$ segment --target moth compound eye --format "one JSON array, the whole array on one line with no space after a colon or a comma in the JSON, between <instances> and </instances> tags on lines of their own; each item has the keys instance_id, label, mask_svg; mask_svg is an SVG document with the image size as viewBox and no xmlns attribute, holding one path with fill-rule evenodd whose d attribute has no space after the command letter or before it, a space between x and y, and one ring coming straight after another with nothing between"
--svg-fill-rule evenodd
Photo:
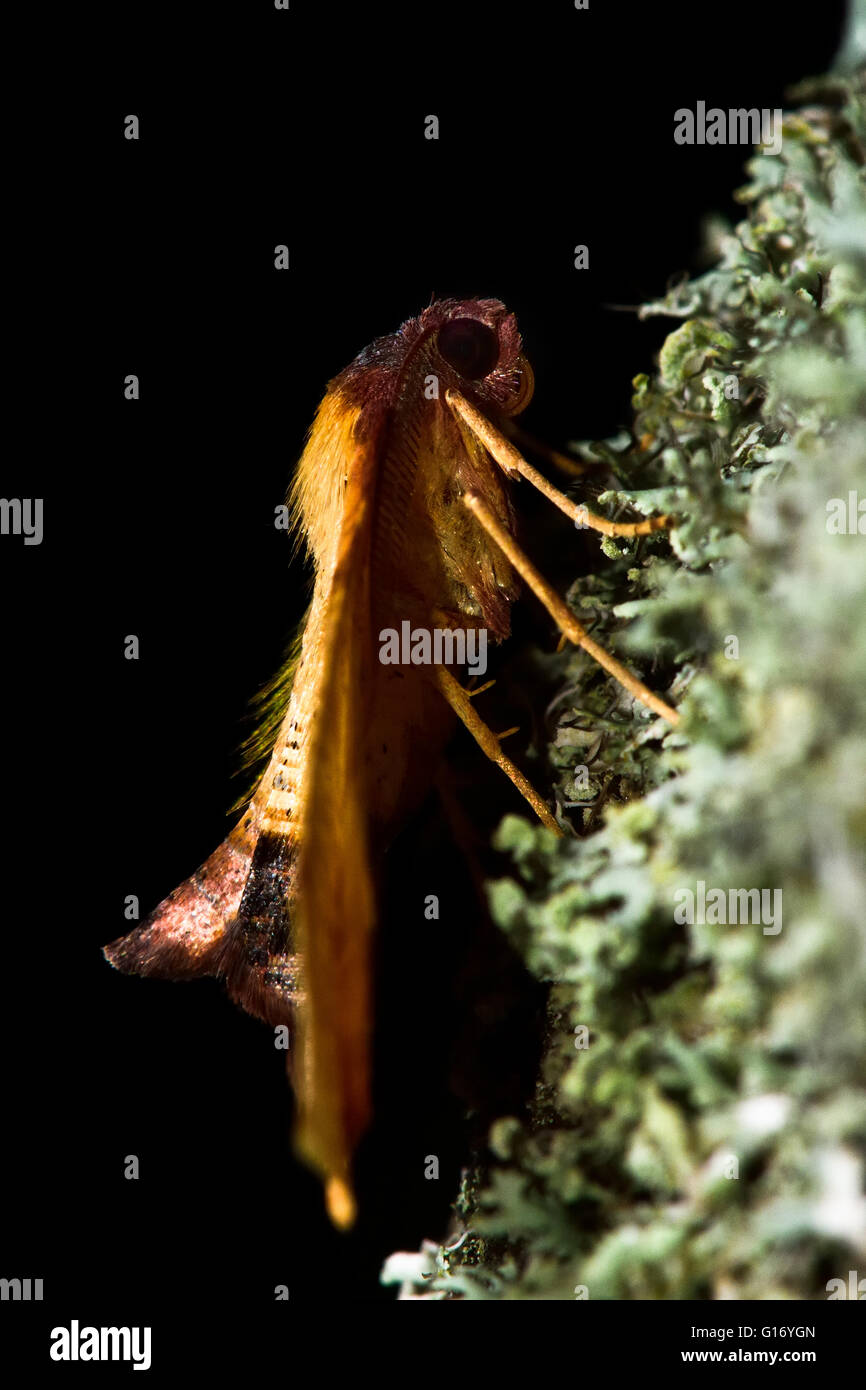
<instances>
[{"instance_id":1,"label":"moth compound eye","mask_svg":"<svg viewBox=\"0 0 866 1390\"><path fill-rule=\"evenodd\" d=\"M477 380L488 375L496 365L499 355L499 342L496 333L481 321L469 318L456 318L445 323L439 331L437 340L438 350L445 361L465 379Z\"/></svg>"}]
</instances>

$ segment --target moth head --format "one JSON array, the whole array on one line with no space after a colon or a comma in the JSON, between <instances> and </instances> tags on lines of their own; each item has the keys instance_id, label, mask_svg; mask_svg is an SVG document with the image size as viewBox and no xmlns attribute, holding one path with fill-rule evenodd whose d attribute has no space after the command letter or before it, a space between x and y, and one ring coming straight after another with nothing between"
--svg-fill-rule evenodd
<instances>
[{"instance_id":1,"label":"moth head","mask_svg":"<svg viewBox=\"0 0 866 1390\"><path fill-rule=\"evenodd\" d=\"M435 307L442 318L435 332L435 351L442 364L447 383L473 398L482 407L486 406L506 415L516 415L525 408L532 396L534 383L533 372L522 352L521 337L514 317L499 300L472 299L463 301L443 301Z\"/></svg>"}]
</instances>

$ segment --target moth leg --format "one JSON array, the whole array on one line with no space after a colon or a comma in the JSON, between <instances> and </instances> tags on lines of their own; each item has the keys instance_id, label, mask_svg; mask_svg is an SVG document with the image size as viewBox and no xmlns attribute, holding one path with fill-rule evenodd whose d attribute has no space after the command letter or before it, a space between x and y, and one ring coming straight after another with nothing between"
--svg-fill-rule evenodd
<instances>
[{"instance_id":1,"label":"moth leg","mask_svg":"<svg viewBox=\"0 0 866 1390\"><path fill-rule=\"evenodd\" d=\"M613 537L632 537L650 534L666 528L671 520L667 514L645 519L635 523L617 523L592 512L584 504L576 504L555 487L525 459L516 447L469 401L453 389L447 389L446 399L450 407L477 437L494 459L511 478L523 476L551 502L575 523Z\"/></svg>"},{"instance_id":2,"label":"moth leg","mask_svg":"<svg viewBox=\"0 0 866 1390\"><path fill-rule=\"evenodd\" d=\"M517 571L547 609L565 636L576 645L582 647L632 695L655 713L675 725L680 720L676 710L656 696L625 667L590 637L565 603L540 573L480 497L474 493L465 493L462 501L474 514L487 533L497 544Z\"/></svg>"},{"instance_id":3,"label":"moth leg","mask_svg":"<svg viewBox=\"0 0 866 1390\"><path fill-rule=\"evenodd\" d=\"M544 825L560 837L563 833L543 799L520 770L501 750L499 739L477 714L465 690L445 667L437 666L434 675L440 690L459 718L473 736L485 754L502 769L529 803Z\"/></svg>"},{"instance_id":4,"label":"moth leg","mask_svg":"<svg viewBox=\"0 0 866 1390\"><path fill-rule=\"evenodd\" d=\"M602 466L601 462L579 460L554 449L530 434L512 419L505 422L504 428L506 435L514 444L544 457L561 471L575 477L581 477L592 470L593 466Z\"/></svg>"},{"instance_id":5,"label":"moth leg","mask_svg":"<svg viewBox=\"0 0 866 1390\"><path fill-rule=\"evenodd\" d=\"M497 682L494 678L477 687L465 690L466 695L470 698L474 698L492 688Z\"/></svg>"}]
</instances>

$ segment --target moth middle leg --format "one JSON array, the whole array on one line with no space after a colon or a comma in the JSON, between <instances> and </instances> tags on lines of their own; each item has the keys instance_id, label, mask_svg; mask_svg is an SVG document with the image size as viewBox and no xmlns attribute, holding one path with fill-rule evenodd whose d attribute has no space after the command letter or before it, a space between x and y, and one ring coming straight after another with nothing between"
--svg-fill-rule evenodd
<instances>
[{"instance_id":1,"label":"moth middle leg","mask_svg":"<svg viewBox=\"0 0 866 1390\"><path fill-rule=\"evenodd\" d=\"M487 533L498 544L513 566L547 609L566 638L586 651L633 696L653 712L673 724L679 723L679 714L675 709L657 696L621 663L592 638L554 589L543 577L484 501L474 493L466 493L463 498L464 503L476 516Z\"/></svg>"}]
</instances>

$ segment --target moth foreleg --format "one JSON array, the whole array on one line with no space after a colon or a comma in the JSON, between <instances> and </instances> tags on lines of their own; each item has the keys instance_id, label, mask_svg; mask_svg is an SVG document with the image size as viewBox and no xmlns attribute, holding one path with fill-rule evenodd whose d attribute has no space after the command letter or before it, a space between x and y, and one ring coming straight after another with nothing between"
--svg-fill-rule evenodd
<instances>
[{"instance_id":1,"label":"moth foreleg","mask_svg":"<svg viewBox=\"0 0 866 1390\"><path fill-rule=\"evenodd\" d=\"M545 458L559 470L573 477L581 477L595 468L604 467L603 460L582 461L554 449L525 430L513 419L507 419L503 427L507 436L515 445L528 450Z\"/></svg>"},{"instance_id":2,"label":"moth foreleg","mask_svg":"<svg viewBox=\"0 0 866 1390\"><path fill-rule=\"evenodd\" d=\"M527 461L511 441L470 402L458 392L450 388L445 395L450 407L477 437L494 459L510 477L523 476L560 510L579 526L589 528L611 537L634 537L650 534L666 528L671 520L667 514L645 519L635 523L617 523L590 511L585 505L575 503L553 485Z\"/></svg>"},{"instance_id":3,"label":"moth foreleg","mask_svg":"<svg viewBox=\"0 0 866 1390\"><path fill-rule=\"evenodd\" d=\"M440 690L454 711L487 756L500 767L530 804L544 825L558 835L563 833L543 799L516 765L502 751L499 737L485 723L476 712L467 693L445 667L439 665L435 670L435 678Z\"/></svg>"},{"instance_id":4,"label":"moth foreleg","mask_svg":"<svg viewBox=\"0 0 866 1390\"><path fill-rule=\"evenodd\" d=\"M679 719L677 711L654 694L623 665L591 638L565 603L532 563L521 548L480 497L472 492L463 495L463 502L474 514L487 533L501 549L513 566L547 609L562 632L568 639L585 650L634 697L655 713L675 725Z\"/></svg>"}]
</instances>

